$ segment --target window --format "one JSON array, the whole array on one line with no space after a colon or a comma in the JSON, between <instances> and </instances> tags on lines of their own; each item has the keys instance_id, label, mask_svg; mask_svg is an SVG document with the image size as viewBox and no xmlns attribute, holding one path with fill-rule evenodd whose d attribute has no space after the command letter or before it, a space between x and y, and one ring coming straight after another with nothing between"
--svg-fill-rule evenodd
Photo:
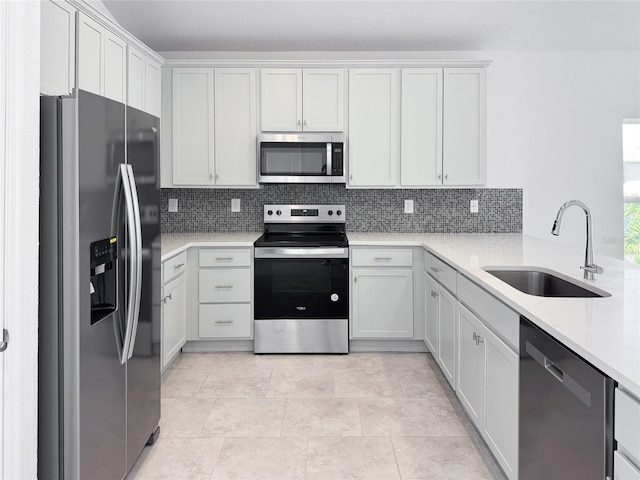
<instances>
[{"instance_id":1,"label":"window","mask_svg":"<svg viewBox=\"0 0 640 480\"><path fill-rule=\"evenodd\" d=\"M640 264L640 119L624 119L623 124L623 170L624 178L623 182L624 206L624 255L626 260Z\"/></svg>"}]
</instances>

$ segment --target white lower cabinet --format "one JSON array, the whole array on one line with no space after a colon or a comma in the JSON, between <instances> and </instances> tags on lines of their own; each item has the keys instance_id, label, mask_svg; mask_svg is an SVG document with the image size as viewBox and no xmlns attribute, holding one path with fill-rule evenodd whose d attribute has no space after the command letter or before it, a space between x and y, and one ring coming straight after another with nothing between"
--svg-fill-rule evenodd
<instances>
[{"instance_id":1,"label":"white lower cabinet","mask_svg":"<svg viewBox=\"0 0 640 480\"><path fill-rule=\"evenodd\" d=\"M456 305L456 298L442 286L438 284L438 325L439 333L437 353L436 359L441 368L443 373L454 390L456 389L456 321L455 317Z\"/></svg>"},{"instance_id":2,"label":"white lower cabinet","mask_svg":"<svg viewBox=\"0 0 640 480\"><path fill-rule=\"evenodd\" d=\"M614 395L615 400L614 413L615 417L614 424L615 439L617 443L617 449L614 455L614 480L640 480L640 400L620 388L616 388Z\"/></svg>"},{"instance_id":3,"label":"white lower cabinet","mask_svg":"<svg viewBox=\"0 0 640 480\"><path fill-rule=\"evenodd\" d=\"M197 339L201 340L232 339L253 339L253 331L252 289L253 283L252 256L252 248L201 248L198 253L198 295L197 318Z\"/></svg>"},{"instance_id":4,"label":"white lower cabinet","mask_svg":"<svg viewBox=\"0 0 640 480\"><path fill-rule=\"evenodd\" d=\"M484 328L481 322L462 305L458 305L457 315L458 331L458 350L457 391L458 398L465 408L471 419L478 428L482 428L484 401L485 365L484 366L485 348Z\"/></svg>"},{"instance_id":5,"label":"white lower cabinet","mask_svg":"<svg viewBox=\"0 0 640 480\"><path fill-rule=\"evenodd\" d=\"M457 309L458 338L457 389L457 396L471 419L481 433L484 439L509 479L517 479L518 435L518 380L519 358L517 354L489 330L482 321L458 302Z\"/></svg>"},{"instance_id":6,"label":"white lower cabinet","mask_svg":"<svg viewBox=\"0 0 640 480\"><path fill-rule=\"evenodd\" d=\"M640 480L640 469L633 464L623 455L618 452L620 451L614 451L614 471L613 480Z\"/></svg>"},{"instance_id":7,"label":"white lower cabinet","mask_svg":"<svg viewBox=\"0 0 640 480\"><path fill-rule=\"evenodd\" d=\"M162 317L161 352L162 370L164 371L176 356L186 341L186 274L181 274L176 278L168 282L163 286L162 301Z\"/></svg>"},{"instance_id":8,"label":"white lower cabinet","mask_svg":"<svg viewBox=\"0 0 640 480\"><path fill-rule=\"evenodd\" d=\"M437 349L439 338L438 302L438 285L425 271L424 294L424 318L425 342L434 358L437 358Z\"/></svg>"},{"instance_id":9,"label":"white lower cabinet","mask_svg":"<svg viewBox=\"0 0 640 480\"><path fill-rule=\"evenodd\" d=\"M352 338L413 338L413 268L352 268L352 302L353 307L352 324Z\"/></svg>"}]
</instances>

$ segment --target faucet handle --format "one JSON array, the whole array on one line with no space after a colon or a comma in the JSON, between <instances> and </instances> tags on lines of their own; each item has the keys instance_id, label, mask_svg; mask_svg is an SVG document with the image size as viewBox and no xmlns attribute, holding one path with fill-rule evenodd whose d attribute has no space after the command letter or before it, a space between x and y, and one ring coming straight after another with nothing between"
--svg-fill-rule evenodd
<instances>
[{"instance_id":1,"label":"faucet handle","mask_svg":"<svg viewBox=\"0 0 640 480\"><path fill-rule=\"evenodd\" d=\"M604 270L603 269L603 268L595 264L588 264L584 266L579 267L584 270L586 271L584 272L588 272L596 274L602 274Z\"/></svg>"}]
</instances>

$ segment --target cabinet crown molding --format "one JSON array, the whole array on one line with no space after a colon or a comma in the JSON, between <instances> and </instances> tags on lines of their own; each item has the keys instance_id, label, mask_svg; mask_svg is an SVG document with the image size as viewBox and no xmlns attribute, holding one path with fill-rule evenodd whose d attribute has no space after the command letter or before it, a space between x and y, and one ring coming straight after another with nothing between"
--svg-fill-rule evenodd
<instances>
[{"instance_id":1,"label":"cabinet crown molding","mask_svg":"<svg viewBox=\"0 0 640 480\"><path fill-rule=\"evenodd\" d=\"M178 67L214 67L223 68L227 67L286 68L365 68L393 67L398 68L426 67L439 68L486 68L493 62L489 60L418 60L414 59L408 60L287 60L244 59L232 60L194 58L177 58L165 57L163 66L167 68Z\"/></svg>"}]
</instances>

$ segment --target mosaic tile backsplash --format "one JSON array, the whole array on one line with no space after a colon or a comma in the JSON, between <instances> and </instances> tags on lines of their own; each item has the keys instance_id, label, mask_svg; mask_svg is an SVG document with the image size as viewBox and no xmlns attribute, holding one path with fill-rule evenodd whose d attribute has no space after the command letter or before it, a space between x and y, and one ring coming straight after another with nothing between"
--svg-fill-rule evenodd
<instances>
[{"instance_id":1,"label":"mosaic tile backsplash","mask_svg":"<svg viewBox=\"0 0 640 480\"><path fill-rule=\"evenodd\" d=\"M246 231L263 231L263 204L346 204L346 223L347 232L388 232L409 233L413 232L472 233L522 233L522 189L347 189L342 185L304 185L286 184L282 185L264 185L257 189L162 189L161 198L162 233ZM168 213L168 198L178 198L178 213ZM414 214L404 214L404 199L414 199ZM239 198L241 202L241 213L231 213L231 198ZM468 211L471 199L479 199L479 212L472 214Z\"/></svg>"}]
</instances>

